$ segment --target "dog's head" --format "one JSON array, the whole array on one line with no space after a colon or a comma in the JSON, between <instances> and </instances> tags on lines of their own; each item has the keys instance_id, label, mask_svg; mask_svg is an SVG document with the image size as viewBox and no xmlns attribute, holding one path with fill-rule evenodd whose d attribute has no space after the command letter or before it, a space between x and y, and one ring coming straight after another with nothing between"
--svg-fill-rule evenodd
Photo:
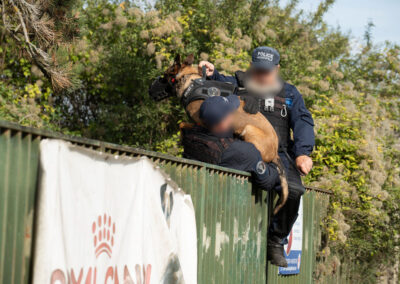
<instances>
[{"instance_id":1,"label":"dog's head","mask_svg":"<svg viewBox=\"0 0 400 284\"><path fill-rule=\"evenodd\" d=\"M177 97L181 97L184 91L190 84L192 80L201 77L199 71L197 67L193 67L194 57L192 53L191 55L187 56L185 60L182 63L180 55L177 55L172 65L168 68L164 74L164 78L166 78L170 84L174 85L176 91Z\"/></svg>"}]
</instances>

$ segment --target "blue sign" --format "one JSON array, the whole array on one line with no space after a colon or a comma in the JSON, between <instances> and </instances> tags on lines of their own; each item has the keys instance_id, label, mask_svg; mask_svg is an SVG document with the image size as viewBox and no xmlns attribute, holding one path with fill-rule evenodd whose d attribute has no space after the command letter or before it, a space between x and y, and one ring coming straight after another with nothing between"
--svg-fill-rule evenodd
<instances>
[{"instance_id":1,"label":"blue sign","mask_svg":"<svg viewBox=\"0 0 400 284\"><path fill-rule=\"evenodd\" d=\"M301 257L302 251L303 222L303 200L301 199L299 211L299 215L288 237L288 244L284 248L285 252L285 256L289 267L283 268L285 267L279 267L278 272L281 275L286 275L299 274L300 272Z\"/></svg>"}]
</instances>

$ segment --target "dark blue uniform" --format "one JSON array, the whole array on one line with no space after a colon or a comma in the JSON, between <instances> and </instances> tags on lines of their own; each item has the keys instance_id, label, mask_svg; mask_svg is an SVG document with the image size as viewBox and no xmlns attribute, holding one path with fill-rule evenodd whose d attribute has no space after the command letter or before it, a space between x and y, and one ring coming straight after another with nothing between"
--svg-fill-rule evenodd
<instances>
[{"instance_id":1,"label":"dark blue uniform","mask_svg":"<svg viewBox=\"0 0 400 284\"><path fill-rule=\"evenodd\" d=\"M291 101L291 106L289 106L290 116L290 124L293 134L294 141L289 146L289 151L296 157L303 155L309 156L312 152L315 144L315 139L313 127L314 123L311 115L305 106L303 98L295 86L285 83L284 87L286 95ZM237 86L238 84L236 77L232 76L225 76L221 74L216 70L215 70L213 75L208 79L224 82L230 82ZM280 155L286 165L286 157Z\"/></svg>"},{"instance_id":2,"label":"dark blue uniform","mask_svg":"<svg viewBox=\"0 0 400 284\"><path fill-rule=\"evenodd\" d=\"M269 231L271 240L275 242L284 243L298 215L298 210L300 203L300 199L305 191L304 187L294 161L298 156L305 155L309 156L312 152L315 143L314 130L314 123L310 112L306 109L304 101L296 87L285 82L282 91L274 97L275 105L273 111L269 111L265 101L261 100L264 104L260 111L270 122L277 132L279 139L279 155L285 167L289 185L289 194L288 199L285 205L273 218ZM229 82L235 85L243 88L243 76L243 72L237 72L235 77L231 76L225 76L215 70L213 75L208 79L224 82ZM290 136L290 128L293 132L293 141ZM248 93L245 89L244 94Z\"/></svg>"},{"instance_id":3,"label":"dark blue uniform","mask_svg":"<svg viewBox=\"0 0 400 284\"><path fill-rule=\"evenodd\" d=\"M253 181L259 187L264 190L270 190L276 188L276 185L280 183L278 171L274 164L264 163L260 153L253 144L237 139L233 139L233 130L223 134L215 134L200 126L195 126L194 128L182 129L182 143L184 150L183 157L198 160L204 162L248 172L252 174Z\"/></svg>"},{"instance_id":4,"label":"dark blue uniform","mask_svg":"<svg viewBox=\"0 0 400 284\"><path fill-rule=\"evenodd\" d=\"M268 163L264 163L260 153L253 144L240 140L235 140L228 148L224 150L222 154L221 161L218 165L239 170L248 172L252 174L253 182L259 187L264 190L269 190L274 189L276 185L280 183L279 176L275 165Z\"/></svg>"}]
</instances>

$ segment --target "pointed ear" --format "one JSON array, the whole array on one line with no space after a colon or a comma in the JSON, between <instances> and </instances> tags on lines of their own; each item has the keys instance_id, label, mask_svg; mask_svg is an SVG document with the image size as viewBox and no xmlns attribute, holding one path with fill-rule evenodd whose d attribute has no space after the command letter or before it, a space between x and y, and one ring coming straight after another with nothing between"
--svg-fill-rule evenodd
<instances>
[{"instance_id":1,"label":"pointed ear","mask_svg":"<svg viewBox=\"0 0 400 284\"><path fill-rule=\"evenodd\" d=\"M176 65L180 66L181 64L181 59L180 54L177 54L175 57L174 61L174 65Z\"/></svg>"},{"instance_id":2,"label":"pointed ear","mask_svg":"<svg viewBox=\"0 0 400 284\"><path fill-rule=\"evenodd\" d=\"M177 74L181 68L181 61L179 53L178 55L176 55L173 63L166 71L164 76L166 76L167 77L172 75L173 76Z\"/></svg>"},{"instance_id":3,"label":"pointed ear","mask_svg":"<svg viewBox=\"0 0 400 284\"><path fill-rule=\"evenodd\" d=\"M194 60L194 56L195 55L191 54L184 60L184 64L188 66L191 66L193 64Z\"/></svg>"}]
</instances>

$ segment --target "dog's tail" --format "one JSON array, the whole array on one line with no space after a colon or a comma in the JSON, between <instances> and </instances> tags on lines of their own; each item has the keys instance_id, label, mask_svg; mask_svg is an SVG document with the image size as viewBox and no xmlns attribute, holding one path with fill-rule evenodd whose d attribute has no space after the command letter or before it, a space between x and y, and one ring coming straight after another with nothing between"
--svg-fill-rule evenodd
<instances>
[{"instance_id":1,"label":"dog's tail","mask_svg":"<svg viewBox=\"0 0 400 284\"><path fill-rule=\"evenodd\" d=\"M279 156L277 155L273 162L277 167L278 172L281 183L282 192L281 192L279 201L275 208L274 209L274 215L278 213L280 209L284 206L286 202L288 197L289 191L286 173L284 166Z\"/></svg>"}]
</instances>

